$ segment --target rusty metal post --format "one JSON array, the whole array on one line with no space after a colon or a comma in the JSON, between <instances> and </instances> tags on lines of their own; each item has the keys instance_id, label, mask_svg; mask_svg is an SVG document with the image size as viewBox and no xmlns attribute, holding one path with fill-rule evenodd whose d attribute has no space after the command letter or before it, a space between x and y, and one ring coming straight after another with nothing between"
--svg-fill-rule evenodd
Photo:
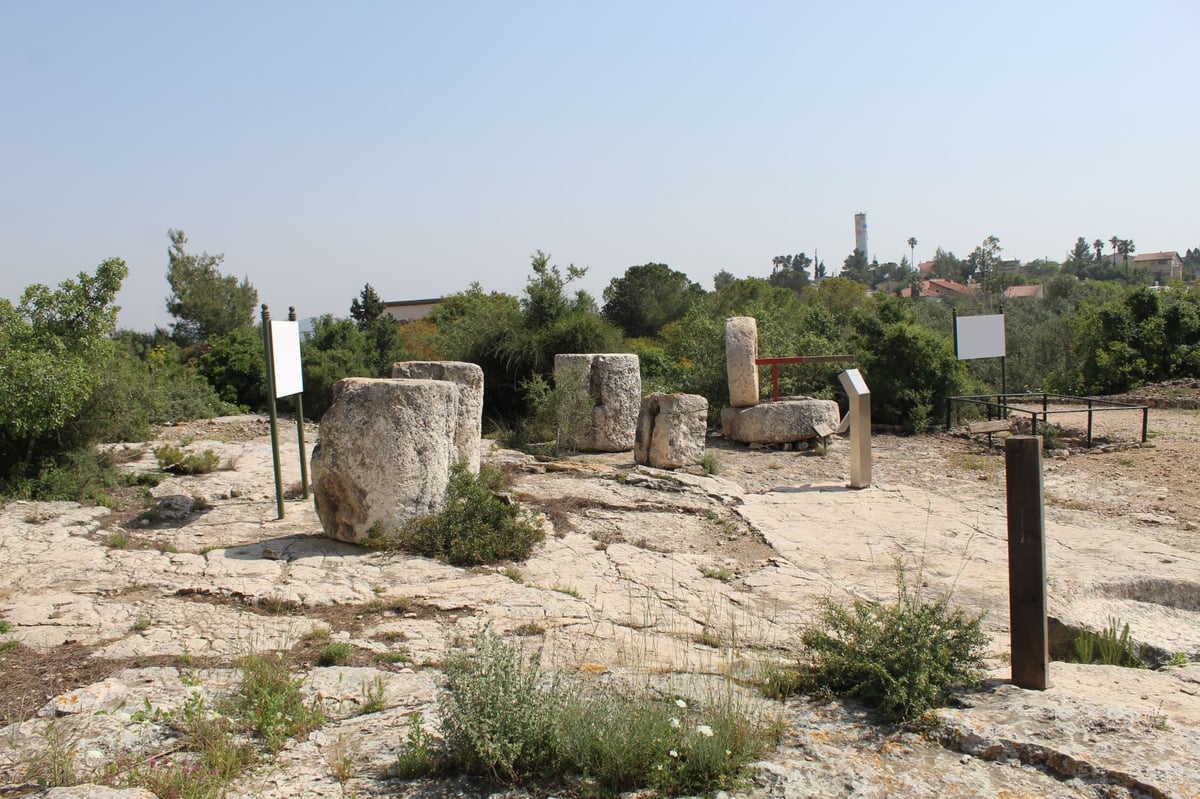
<instances>
[{"instance_id":1,"label":"rusty metal post","mask_svg":"<svg viewBox=\"0 0 1200 799\"><path fill-rule=\"evenodd\" d=\"M1023 688L1041 690L1048 688L1048 637L1045 532L1043 495L1042 450L1043 442L1041 436L1013 436L1005 441L1010 599L1011 666L1013 683Z\"/></svg>"}]
</instances>

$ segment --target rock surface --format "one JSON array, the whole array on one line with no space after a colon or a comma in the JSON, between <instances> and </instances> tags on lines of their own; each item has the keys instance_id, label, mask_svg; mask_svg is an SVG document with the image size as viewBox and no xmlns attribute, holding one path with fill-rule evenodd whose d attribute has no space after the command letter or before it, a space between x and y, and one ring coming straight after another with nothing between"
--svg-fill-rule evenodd
<instances>
[{"instance_id":1,"label":"rock surface","mask_svg":"<svg viewBox=\"0 0 1200 799\"><path fill-rule=\"evenodd\" d=\"M755 362L758 357L757 323L754 317L731 317L725 321L725 343L727 376L730 394L730 406L734 408L752 407L760 401L760 391L758 367Z\"/></svg>"},{"instance_id":2,"label":"rock surface","mask_svg":"<svg viewBox=\"0 0 1200 799\"><path fill-rule=\"evenodd\" d=\"M836 401L808 398L783 398L776 402L768 402L745 408L728 407L721 410L722 434L731 440L743 443L776 444L802 441L822 437L817 433L818 428L831 432L839 426L840 414Z\"/></svg>"},{"instance_id":3,"label":"rock surface","mask_svg":"<svg viewBox=\"0 0 1200 799\"><path fill-rule=\"evenodd\" d=\"M572 430L569 434L582 452L620 452L633 450L642 394L639 360L635 354L556 354L554 369L556 384L560 385L569 380L579 380L594 405L581 430ZM577 421L572 419L560 420L560 424L576 425Z\"/></svg>"},{"instance_id":4,"label":"rock surface","mask_svg":"<svg viewBox=\"0 0 1200 799\"><path fill-rule=\"evenodd\" d=\"M441 380L414 380L347 378L335 383L333 403L321 419L319 442L313 452L311 470L316 510L327 536L347 542L366 541L376 524L391 532L408 520L441 509L452 464L457 457L456 432L460 409L460 389L455 383Z\"/></svg>"},{"instance_id":5,"label":"rock surface","mask_svg":"<svg viewBox=\"0 0 1200 799\"><path fill-rule=\"evenodd\" d=\"M519 569L520 583L500 568L466 570L398 553L382 555L326 538L311 503L289 499L286 519L275 519L269 442L260 423L254 436L233 439L221 424L168 430L169 435L199 434L195 446L238 454L235 470L164 481L161 495L207 496L214 506L173 524L123 530L104 508L16 501L0 509L0 615L19 647L0 649L0 695L24 694L38 700L1 733L0 784L26 785L23 768L53 728L69 737L76 773L84 777L124 756L150 757L178 746L176 734L138 709L176 710L195 693L214 703L233 689L236 659L252 648L290 650L307 696L322 701L331 720L237 779L232 797L485 796L492 790L461 778L407 783L384 776L407 732L412 711L433 720L447 640L488 626L504 635L517 631L567 675L641 675L677 695L700 697L728 675L750 682L764 664L789 660L821 600L894 597L895 558L905 561L923 593L953 590L956 603L988 614L990 680L937 713L941 726L898 730L852 702L824 703L803 699L754 706L779 715L785 736L737 798L898 796L1195 797L1200 780L1200 617L1192 588L1200 571L1200 504L1191 482L1164 478L1182 472L1175 456L1200 449L1194 414L1155 411L1150 418L1156 446L1047 461L1045 479L1051 613L1065 625L1103 627L1114 613L1129 622L1137 643L1189 656L1189 665L1147 670L1053 662L1047 692L1024 691L1008 683L1003 459L976 442L944 436L874 436L874 487L848 492L848 444L835 436L824 458L801 452L753 451L710 438L721 469L716 477L635 466L628 454L591 455L544 463L507 450L485 455L517 473L516 494L551 520L554 534ZM351 663L322 668L303 642L314 631L351 645ZM364 714L366 693L379 679L384 710ZM154 457L145 449L126 469L152 470ZM297 479L297 465L285 459L285 480ZM133 539L126 547L112 545L117 530ZM285 425L281 450L296 445Z\"/></svg>"},{"instance_id":6,"label":"rock surface","mask_svg":"<svg viewBox=\"0 0 1200 799\"><path fill-rule=\"evenodd\" d=\"M484 393L484 379L482 370L477 364L454 361L406 361L393 364L392 377L398 379L420 379L445 380L455 383L460 388L455 443L458 459L464 463L472 473L478 473L480 466L480 447Z\"/></svg>"}]
</instances>

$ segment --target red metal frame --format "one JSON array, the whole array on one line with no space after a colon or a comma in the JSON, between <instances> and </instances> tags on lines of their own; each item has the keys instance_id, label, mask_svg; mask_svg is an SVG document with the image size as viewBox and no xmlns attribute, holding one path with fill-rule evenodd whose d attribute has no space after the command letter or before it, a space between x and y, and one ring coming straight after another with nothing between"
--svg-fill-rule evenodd
<instances>
[{"instance_id":1,"label":"red metal frame","mask_svg":"<svg viewBox=\"0 0 1200 799\"><path fill-rule=\"evenodd\" d=\"M779 401L779 382L778 369L780 364L800 364L845 361L853 361L855 356L847 355L817 355L815 356L801 356L766 358L759 358L755 359L756 366L770 365L772 369L773 393L773 401Z\"/></svg>"}]
</instances>

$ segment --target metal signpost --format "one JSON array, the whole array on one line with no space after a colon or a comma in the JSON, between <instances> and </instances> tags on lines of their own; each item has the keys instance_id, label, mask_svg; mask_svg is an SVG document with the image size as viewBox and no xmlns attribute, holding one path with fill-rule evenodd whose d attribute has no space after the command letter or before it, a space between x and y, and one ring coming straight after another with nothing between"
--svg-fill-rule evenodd
<instances>
[{"instance_id":1,"label":"metal signpost","mask_svg":"<svg viewBox=\"0 0 1200 799\"><path fill-rule=\"evenodd\" d=\"M302 399L303 379L300 351L300 335L294 307L289 308L289 321L271 321L268 306L264 303L261 307L265 353L268 401L278 519L284 519L284 502L278 439L276 399L291 396L295 397L297 430L299 445L302 492L304 499L309 498L307 462L305 455L304 422Z\"/></svg>"},{"instance_id":2,"label":"metal signpost","mask_svg":"<svg viewBox=\"0 0 1200 799\"><path fill-rule=\"evenodd\" d=\"M839 374L839 381L849 397L849 410L839 429L841 433L849 425L851 450L850 459L850 488L865 488L871 485L871 426L870 391L858 369L848 369Z\"/></svg>"}]
</instances>

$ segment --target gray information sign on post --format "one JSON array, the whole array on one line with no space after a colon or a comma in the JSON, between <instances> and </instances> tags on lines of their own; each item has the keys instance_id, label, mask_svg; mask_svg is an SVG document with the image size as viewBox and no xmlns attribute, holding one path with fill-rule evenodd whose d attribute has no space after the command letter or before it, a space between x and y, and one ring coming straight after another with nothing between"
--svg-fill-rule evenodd
<instances>
[{"instance_id":1,"label":"gray information sign on post","mask_svg":"<svg viewBox=\"0 0 1200 799\"><path fill-rule=\"evenodd\" d=\"M848 422L851 448L850 465L850 488L867 488L871 482L871 428L870 391L858 369L850 369L839 373L839 381L849 397L849 411L842 424L843 429Z\"/></svg>"}]
</instances>

